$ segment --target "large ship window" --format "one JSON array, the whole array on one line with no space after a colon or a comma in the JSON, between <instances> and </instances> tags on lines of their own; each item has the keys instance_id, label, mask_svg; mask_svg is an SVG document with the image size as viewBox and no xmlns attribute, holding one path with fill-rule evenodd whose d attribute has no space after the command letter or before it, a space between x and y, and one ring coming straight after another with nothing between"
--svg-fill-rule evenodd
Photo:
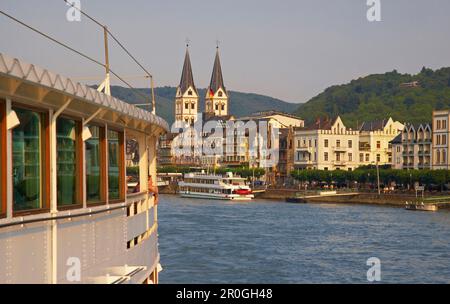
<instances>
[{"instance_id":1,"label":"large ship window","mask_svg":"<svg viewBox=\"0 0 450 304\"><path fill-rule=\"evenodd\" d=\"M108 168L108 192L110 200L118 200L124 198L123 182L124 168L124 138L123 133L115 131L108 130L108 161L109 159Z\"/></svg>"},{"instance_id":2,"label":"large ship window","mask_svg":"<svg viewBox=\"0 0 450 304\"><path fill-rule=\"evenodd\" d=\"M104 183L105 173L105 168L104 164L105 160L104 150L105 134L104 128L97 126L90 126L89 128L92 135L85 143L86 178L86 192L87 202L91 204L103 202L105 201L105 195L104 191L105 187Z\"/></svg>"},{"instance_id":3,"label":"large ship window","mask_svg":"<svg viewBox=\"0 0 450 304\"><path fill-rule=\"evenodd\" d=\"M5 102L2 100L0 100L0 217L4 217L6 213L6 199L7 201L6 192L6 168L7 164L6 155L6 115Z\"/></svg>"},{"instance_id":4,"label":"large ship window","mask_svg":"<svg viewBox=\"0 0 450 304\"><path fill-rule=\"evenodd\" d=\"M57 147L57 203L58 207L64 207L80 205L82 204L82 177L81 166L82 162L81 149L81 139L80 137L81 123L72 119L62 118L58 118L56 125Z\"/></svg>"},{"instance_id":5,"label":"large ship window","mask_svg":"<svg viewBox=\"0 0 450 304\"><path fill-rule=\"evenodd\" d=\"M49 178L48 161L49 150L48 145L48 116L43 113L21 108L13 108L18 118L20 124L12 129L12 167L13 189L13 210L15 214L20 214L41 209L48 209Z\"/></svg>"}]
</instances>

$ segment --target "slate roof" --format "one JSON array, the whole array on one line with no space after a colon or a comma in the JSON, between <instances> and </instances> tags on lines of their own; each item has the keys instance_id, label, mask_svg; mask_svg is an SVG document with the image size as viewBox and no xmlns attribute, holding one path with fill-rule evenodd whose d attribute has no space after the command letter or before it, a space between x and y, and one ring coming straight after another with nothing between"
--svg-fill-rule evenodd
<instances>
[{"instance_id":1,"label":"slate roof","mask_svg":"<svg viewBox=\"0 0 450 304\"><path fill-rule=\"evenodd\" d=\"M214 95L216 93L218 89L222 88L225 92L226 94L226 89L224 85L223 77L221 67L218 47L217 49L214 64L210 83L209 90L213 92Z\"/></svg>"},{"instance_id":2,"label":"slate roof","mask_svg":"<svg viewBox=\"0 0 450 304\"><path fill-rule=\"evenodd\" d=\"M192 87L197 94L197 90L194 83L192 68L188 49L187 47L186 51L184 63L179 87L181 89L181 93L184 94L189 87Z\"/></svg>"}]
</instances>

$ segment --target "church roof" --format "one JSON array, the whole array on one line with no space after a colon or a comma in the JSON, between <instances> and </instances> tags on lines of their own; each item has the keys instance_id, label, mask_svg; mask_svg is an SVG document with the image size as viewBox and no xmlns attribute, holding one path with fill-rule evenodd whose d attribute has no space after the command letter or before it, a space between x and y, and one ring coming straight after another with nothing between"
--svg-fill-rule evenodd
<instances>
[{"instance_id":1,"label":"church roof","mask_svg":"<svg viewBox=\"0 0 450 304\"><path fill-rule=\"evenodd\" d=\"M192 87L197 94L197 92L193 78L193 74L191 64L189 53L188 49L186 49L186 53L183 67L182 74L179 87L183 95L189 87Z\"/></svg>"},{"instance_id":2,"label":"church roof","mask_svg":"<svg viewBox=\"0 0 450 304\"><path fill-rule=\"evenodd\" d=\"M221 88L226 92L226 87L225 89L222 73L220 61L218 48L217 48L215 60L213 69L209 88L213 93L217 92L217 90Z\"/></svg>"}]
</instances>

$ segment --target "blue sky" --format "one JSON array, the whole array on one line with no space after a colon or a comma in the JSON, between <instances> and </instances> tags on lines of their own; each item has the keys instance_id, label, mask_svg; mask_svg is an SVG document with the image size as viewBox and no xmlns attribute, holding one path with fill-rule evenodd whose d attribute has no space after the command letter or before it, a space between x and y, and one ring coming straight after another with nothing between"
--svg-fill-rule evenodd
<instances>
[{"instance_id":1,"label":"blue sky","mask_svg":"<svg viewBox=\"0 0 450 304\"><path fill-rule=\"evenodd\" d=\"M153 72L157 85L177 85L180 78L185 49L186 37L190 40L190 51L195 81L198 87L208 86L214 58L216 40L220 40L221 59L225 83L228 89L232 90L265 94L292 102L304 102L331 85L345 83L353 79L373 73L381 73L395 69L404 73L416 73L424 66L435 68L450 66L450 17L450 0L381 0L382 22L368 22L366 18L367 7L366 0L306 0L302 1L232 0L151 1L139 0L122 1L106 0L81 0L81 7L104 24ZM67 5L61 0L1 0L0 9L46 32L96 58L103 60L102 32L99 28L83 16L80 22L67 22L66 17ZM102 70L81 58L41 38L28 30L0 15L0 51L78 79L82 82L93 82L83 77L101 77ZM113 70L124 76L141 74L140 70L111 42L111 65ZM129 79L136 86L146 86L145 80Z\"/></svg>"}]
</instances>

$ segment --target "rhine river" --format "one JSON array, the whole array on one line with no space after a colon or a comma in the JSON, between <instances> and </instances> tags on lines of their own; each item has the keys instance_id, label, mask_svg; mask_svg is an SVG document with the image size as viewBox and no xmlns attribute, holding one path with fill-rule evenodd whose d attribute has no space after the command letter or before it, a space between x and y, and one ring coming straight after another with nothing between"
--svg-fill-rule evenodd
<instances>
[{"instance_id":1,"label":"rhine river","mask_svg":"<svg viewBox=\"0 0 450 304\"><path fill-rule=\"evenodd\" d=\"M163 270L160 274L160 283L367 283L367 258L378 257L381 262L381 283L450 283L450 211L440 211L436 213L407 211L401 208L357 205L315 204L290 204L276 201L258 200L251 202L236 202L187 199L171 195L161 195L158 208L159 228L159 246Z\"/></svg>"}]
</instances>

